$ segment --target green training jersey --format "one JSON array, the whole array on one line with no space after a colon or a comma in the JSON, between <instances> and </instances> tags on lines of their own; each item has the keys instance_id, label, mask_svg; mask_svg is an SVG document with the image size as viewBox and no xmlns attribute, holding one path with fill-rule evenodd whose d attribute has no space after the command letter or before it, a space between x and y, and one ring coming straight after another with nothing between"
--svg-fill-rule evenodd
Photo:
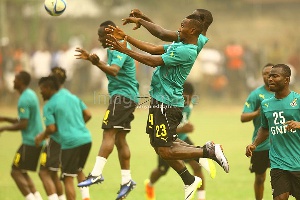
<instances>
[{"instance_id":1,"label":"green training jersey","mask_svg":"<svg viewBox=\"0 0 300 200\"><path fill-rule=\"evenodd\" d=\"M33 146L35 146L35 136L42 132L43 130L42 120L41 118L39 101L37 96L34 91L28 88L22 92L18 101L18 115L19 119L27 119L28 121L27 129L21 130L22 136L22 144Z\"/></svg>"},{"instance_id":2,"label":"green training jersey","mask_svg":"<svg viewBox=\"0 0 300 200\"><path fill-rule=\"evenodd\" d=\"M189 104L191 105L188 105L183 108L182 115L183 116L181 122L179 126L182 126L187 123L191 113L192 107L193 109L193 104ZM178 137L179 139L184 141L188 136L186 133L180 133L179 135L178 133Z\"/></svg>"},{"instance_id":3,"label":"green training jersey","mask_svg":"<svg viewBox=\"0 0 300 200\"><path fill-rule=\"evenodd\" d=\"M250 113L255 111L259 109L262 101L271 97L275 95L271 92L265 89L265 86L261 86L251 92L248 97L244 105L243 113ZM252 142L254 141L257 135L258 129L260 128L261 124L261 116L259 115L252 120L254 127L254 131L252 137ZM255 151L258 151L269 150L270 146L269 141L268 139L256 147Z\"/></svg>"},{"instance_id":4,"label":"green training jersey","mask_svg":"<svg viewBox=\"0 0 300 200\"><path fill-rule=\"evenodd\" d=\"M56 98L59 98L59 96L67 94L71 94L70 91L65 88L61 88L56 94L58 97ZM57 132L50 135L50 137L55 141L58 143L62 143L60 142L59 133ZM45 104L43 111L45 114L45 110L47 110L49 105L52 105L50 104ZM44 119L45 121L45 118ZM45 122L46 124L46 121Z\"/></svg>"},{"instance_id":5,"label":"green training jersey","mask_svg":"<svg viewBox=\"0 0 300 200\"><path fill-rule=\"evenodd\" d=\"M205 36L201 34L200 34L198 38L197 47L197 53L199 54L202 49L206 43L207 43L209 39ZM180 40L180 34L177 30L178 37L177 42L180 42L181 38Z\"/></svg>"},{"instance_id":6,"label":"green training jersey","mask_svg":"<svg viewBox=\"0 0 300 200\"><path fill-rule=\"evenodd\" d=\"M284 128L286 127L285 122L292 120L300 122L300 95L292 90L288 96L282 99L277 99L274 97L262 101L261 108L263 113L262 118L262 127L270 129L269 130L270 148L269 155L272 169L276 168L279 169L291 171L300 171L300 152L299 148L300 142L300 129L288 131Z\"/></svg>"},{"instance_id":7,"label":"green training jersey","mask_svg":"<svg viewBox=\"0 0 300 200\"><path fill-rule=\"evenodd\" d=\"M66 92L60 93L58 92L52 96L49 100L44 107L44 118L46 126L53 124L55 124L57 128L57 133L53 134L58 134L58 138L61 145L61 149L69 149L77 147L91 142L91 136L89 130L86 128L82 112L87 108L85 104L76 96L70 93Z\"/></svg>"},{"instance_id":8,"label":"green training jersey","mask_svg":"<svg viewBox=\"0 0 300 200\"><path fill-rule=\"evenodd\" d=\"M165 53L161 55L164 65L156 67L155 71L153 73L149 92L151 97L159 101L168 105L179 107L184 107L183 89L183 85L194 63L197 56L197 46L192 44L185 44L181 42L177 43L173 42L172 44L168 45L164 45Z\"/></svg>"},{"instance_id":9,"label":"green training jersey","mask_svg":"<svg viewBox=\"0 0 300 200\"><path fill-rule=\"evenodd\" d=\"M134 59L127 55L117 51L108 49L107 52L108 60L107 62L109 66L114 65L116 65L120 67L120 69L116 77L106 74L107 77L109 82L108 85L108 91L111 98L114 95L121 95L130 99L136 102L137 103L138 101L139 91L139 85L136 79L136 70L135 63ZM127 45L127 48L131 49L129 45Z\"/></svg>"}]
</instances>

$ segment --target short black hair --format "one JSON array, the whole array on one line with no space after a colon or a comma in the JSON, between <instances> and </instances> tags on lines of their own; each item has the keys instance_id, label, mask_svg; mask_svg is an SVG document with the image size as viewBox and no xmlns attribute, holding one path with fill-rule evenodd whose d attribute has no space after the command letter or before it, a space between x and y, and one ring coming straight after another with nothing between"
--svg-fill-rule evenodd
<instances>
[{"instance_id":1,"label":"short black hair","mask_svg":"<svg viewBox=\"0 0 300 200\"><path fill-rule=\"evenodd\" d=\"M193 95L194 93L194 89L193 85L189 82L186 81L183 86L183 92L189 95Z\"/></svg>"},{"instance_id":2,"label":"short black hair","mask_svg":"<svg viewBox=\"0 0 300 200\"><path fill-rule=\"evenodd\" d=\"M113 21L109 20L106 21L100 24L100 27L108 27L108 25L110 25L114 27L116 27L116 25Z\"/></svg>"},{"instance_id":3,"label":"short black hair","mask_svg":"<svg viewBox=\"0 0 300 200\"><path fill-rule=\"evenodd\" d=\"M201 14L201 15L192 14L188 16L187 15L186 19L190 19L193 26L197 29L197 33L199 33L200 34L203 30L204 24L203 26L204 15Z\"/></svg>"},{"instance_id":4,"label":"short black hair","mask_svg":"<svg viewBox=\"0 0 300 200\"><path fill-rule=\"evenodd\" d=\"M197 9L195 10L201 14L199 15L204 15L204 28L207 30L209 26L210 26L213 21L213 17L211 12L205 9Z\"/></svg>"},{"instance_id":5,"label":"short black hair","mask_svg":"<svg viewBox=\"0 0 300 200\"><path fill-rule=\"evenodd\" d=\"M18 76L24 85L27 86L29 85L31 80L31 76L28 72L24 71L20 71L18 74Z\"/></svg>"},{"instance_id":6,"label":"short black hair","mask_svg":"<svg viewBox=\"0 0 300 200\"><path fill-rule=\"evenodd\" d=\"M51 76L43 77L40 79L38 84L41 85L43 84L51 88L51 89L58 90L59 90L59 82L56 76L53 75L49 75Z\"/></svg>"},{"instance_id":7,"label":"short black hair","mask_svg":"<svg viewBox=\"0 0 300 200\"><path fill-rule=\"evenodd\" d=\"M66 74L66 70L61 67L57 67L59 66L52 68L51 71L52 72L51 75L56 76L60 84L60 85L64 84L65 81L67 77Z\"/></svg>"},{"instance_id":8,"label":"short black hair","mask_svg":"<svg viewBox=\"0 0 300 200\"><path fill-rule=\"evenodd\" d=\"M286 77L290 77L291 75L291 70L289 66L285 64L277 64L272 67L273 68L281 68L284 76Z\"/></svg>"}]
</instances>

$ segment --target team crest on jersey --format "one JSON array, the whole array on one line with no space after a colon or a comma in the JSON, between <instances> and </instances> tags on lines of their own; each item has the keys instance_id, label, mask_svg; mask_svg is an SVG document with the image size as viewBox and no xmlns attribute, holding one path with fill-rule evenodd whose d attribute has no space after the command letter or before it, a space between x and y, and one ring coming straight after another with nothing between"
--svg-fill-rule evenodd
<instances>
[{"instance_id":1,"label":"team crest on jersey","mask_svg":"<svg viewBox=\"0 0 300 200\"><path fill-rule=\"evenodd\" d=\"M289 104L293 107L297 106L297 98L296 98Z\"/></svg>"},{"instance_id":2,"label":"team crest on jersey","mask_svg":"<svg viewBox=\"0 0 300 200\"><path fill-rule=\"evenodd\" d=\"M248 102L245 102L245 104L249 109L250 105Z\"/></svg>"},{"instance_id":3,"label":"team crest on jersey","mask_svg":"<svg viewBox=\"0 0 300 200\"><path fill-rule=\"evenodd\" d=\"M120 60L122 60L123 57L119 55L117 55L117 58Z\"/></svg>"},{"instance_id":4,"label":"team crest on jersey","mask_svg":"<svg viewBox=\"0 0 300 200\"><path fill-rule=\"evenodd\" d=\"M259 94L259 97L263 99L265 99L265 96L263 94Z\"/></svg>"}]
</instances>

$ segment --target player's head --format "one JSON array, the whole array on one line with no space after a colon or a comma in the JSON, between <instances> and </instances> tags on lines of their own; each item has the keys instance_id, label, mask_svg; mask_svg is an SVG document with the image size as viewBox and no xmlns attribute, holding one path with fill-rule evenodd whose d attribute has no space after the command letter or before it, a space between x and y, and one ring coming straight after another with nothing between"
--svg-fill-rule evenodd
<instances>
[{"instance_id":1,"label":"player's head","mask_svg":"<svg viewBox=\"0 0 300 200\"><path fill-rule=\"evenodd\" d=\"M204 19L203 30L206 32L210 25L213 21L213 17L210 11L209 11L205 9L197 9L191 14L195 14L200 16L200 15L204 16Z\"/></svg>"},{"instance_id":2,"label":"player's head","mask_svg":"<svg viewBox=\"0 0 300 200\"><path fill-rule=\"evenodd\" d=\"M194 89L193 85L189 82L185 82L183 86L183 96L185 101L185 105L189 105L191 102L192 97L194 93Z\"/></svg>"},{"instance_id":3,"label":"player's head","mask_svg":"<svg viewBox=\"0 0 300 200\"><path fill-rule=\"evenodd\" d=\"M23 88L28 87L29 83L30 85L31 78L30 74L28 72L24 71L21 71L15 75L14 84L14 89L19 90Z\"/></svg>"},{"instance_id":4,"label":"player's head","mask_svg":"<svg viewBox=\"0 0 300 200\"><path fill-rule=\"evenodd\" d=\"M60 85L58 80L56 76L50 75L51 76L43 77L39 80L39 82L40 92L42 96L45 101L50 99L52 95L56 93L59 89Z\"/></svg>"},{"instance_id":5,"label":"player's head","mask_svg":"<svg viewBox=\"0 0 300 200\"><path fill-rule=\"evenodd\" d=\"M64 84L67 77L66 74L66 70L60 67L55 67L51 69L51 73L50 75L56 76L58 81L61 87Z\"/></svg>"},{"instance_id":6,"label":"player's head","mask_svg":"<svg viewBox=\"0 0 300 200\"><path fill-rule=\"evenodd\" d=\"M109 24L110 25L114 27L116 27L115 23L111 21L107 20L109 21L106 21L100 24L100 27L98 29L98 40L104 48L107 48L108 47L106 43L106 39L108 38L107 33L105 30L106 27L107 29Z\"/></svg>"},{"instance_id":7,"label":"player's head","mask_svg":"<svg viewBox=\"0 0 300 200\"><path fill-rule=\"evenodd\" d=\"M270 90L274 92L279 92L284 90L288 88L289 87L291 72L291 70L289 66L285 64L277 64L273 66L270 72L268 82Z\"/></svg>"},{"instance_id":8,"label":"player's head","mask_svg":"<svg viewBox=\"0 0 300 200\"><path fill-rule=\"evenodd\" d=\"M267 63L262 69L262 75L265 86L268 87L268 82L269 74L271 70L274 65L275 64L269 63Z\"/></svg>"},{"instance_id":9,"label":"player's head","mask_svg":"<svg viewBox=\"0 0 300 200\"><path fill-rule=\"evenodd\" d=\"M181 25L179 31L181 40L184 42L189 38L192 36L198 38L199 34L202 32L203 28L203 18L200 17L202 16L194 15L189 15L184 19L182 20Z\"/></svg>"}]
</instances>

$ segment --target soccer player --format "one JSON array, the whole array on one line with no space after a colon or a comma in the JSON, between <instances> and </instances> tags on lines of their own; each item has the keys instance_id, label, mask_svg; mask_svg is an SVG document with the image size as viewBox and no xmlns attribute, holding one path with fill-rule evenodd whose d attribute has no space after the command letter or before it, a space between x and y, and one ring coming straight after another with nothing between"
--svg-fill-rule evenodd
<instances>
[{"instance_id":1,"label":"soccer player","mask_svg":"<svg viewBox=\"0 0 300 200\"><path fill-rule=\"evenodd\" d=\"M44 132L36 136L35 141L37 145L52 134L57 134L61 147L61 165L62 175L61 177L64 183L67 200L76 200L76 194L73 182L74 177L77 177L78 182L84 181L85 177L83 170L85 164L91 147L91 136L89 131L84 124L91 118L90 112L88 111L86 106L79 98L72 94L67 92L61 93L59 91L59 84L56 76L50 76L48 77L42 77L39 82L40 89L43 99L48 102L44 105L43 112L46 128ZM90 199L88 187L86 191L81 191L82 199L86 200Z\"/></svg>"},{"instance_id":2,"label":"soccer player","mask_svg":"<svg viewBox=\"0 0 300 200\"><path fill-rule=\"evenodd\" d=\"M57 172L61 169L60 168L61 147L59 139L59 133L51 134L46 146L43 151L41 155L40 168L39 175L42 181L49 200L65 200L65 196L63 193L63 187ZM63 68L59 67L55 67L51 69L51 74L58 78L57 79L59 83L60 87L56 95L62 95L65 93L69 94L70 92L66 89L62 87L66 79L66 72Z\"/></svg>"},{"instance_id":3,"label":"soccer player","mask_svg":"<svg viewBox=\"0 0 300 200\"><path fill-rule=\"evenodd\" d=\"M109 156L113 150L114 146L116 146L118 153L121 170L121 186L116 199L122 199L126 197L131 190L135 187L136 183L132 180L130 168L130 150L126 138L131 129L131 122L134 118L133 114L138 102L137 98L139 94L138 89L139 85L136 79L136 70L134 60L125 54L112 50L108 49L107 52L108 61L105 63L99 60L98 56L94 54L89 55L85 50L78 48L75 50L80 53L76 55L77 59L83 59L88 60L105 73L108 79L108 90L110 98L109 104L103 119L102 127L103 131L103 138L94 167L92 171L85 181L78 184L79 187L91 186L92 184L102 182L104 179L102 175L103 170ZM107 36L105 29L110 25L116 28L116 25L111 21L104 21L100 26L98 30L98 39L104 48L107 48L106 42Z\"/></svg>"},{"instance_id":4,"label":"soccer player","mask_svg":"<svg viewBox=\"0 0 300 200\"><path fill-rule=\"evenodd\" d=\"M291 194L293 196L297 199L300 199L300 153L299 149L300 141L300 94L290 90L289 86L291 73L289 66L282 64L277 64L272 67L269 75L268 82L270 90L276 95L268 99L263 100L261 104L261 126L258 131L257 136L253 143L246 147L246 156L252 156L255 149L269 137L270 143L270 147L269 154L271 169L270 173L271 179L272 194L274 200L287 200Z\"/></svg>"},{"instance_id":5,"label":"soccer player","mask_svg":"<svg viewBox=\"0 0 300 200\"><path fill-rule=\"evenodd\" d=\"M18 91L20 95L18 102L18 118L0 117L0 122L7 122L11 123L11 125L0 127L0 133L4 131L21 131L22 135L22 143L17 152L16 153L12 166L11 175L25 199L28 200L41 200L42 198L40 194L36 189L34 184L27 171L36 171L37 166L40 155L42 148L42 143L36 147L35 144L34 139L36 135L43 131L42 120L41 121L40 108L39 101L34 91L28 87L30 82L31 78L30 74L24 71L22 71L15 75L14 84L14 89Z\"/></svg>"},{"instance_id":6,"label":"soccer player","mask_svg":"<svg viewBox=\"0 0 300 200\"><path fill-rule=\"evenodd\" d=\"M182 113L183 117L179 125L176 130L179 139L193 146L193 144L189 137L187 133L191 133L194 129L192 124L188 120L190 116L193 105L192 98L194 93L194 89L192 84L186 81L183 86L183 94L185 102L184 103L184 107ZM151 173L150 178L145 181L145 187L147 200L155 200L155 196L154 185L162 176L166 174L170 167L167 162L165 162L162 158L158 156L158 165ZM205 200L205 195L204 176L202 172L201 167L197 161L193 160L185 160L191 167L193 169L194 175L200 177L202 180L202 184L200 188L198 188L198 192L197 197L198 200Z\"/></svg>"},{"instance_id":7,"label":"soccer player","mask_svg":"<svg viewBox=\"0 0 300 200\"><path fill-rule=\"evenodd\" d=\"M133 9L130 14L128 18L123 19L124 23L123 22L124 25L130 23L134 23L137 25L132 29L137 29L141 26L142 26L148 30L152 35L164 41L172 42L175 41L180 42L180 39L178 31L173 31L165 29L160 26L156 24L148 17L139 10L137 9ZM197 52L199 53L203 47L208 41L208 39L206 36L207 31L209 27L213 21L213 17L210 11L209 11L205 9L197 9L191 14L200 16L203 20L202 30L200 36L199 34L198 38L197 47L198 45ZM142 19L144 20L137 20L133 18Z\"/></svg>"},{"instance_id":8,"label":"soccer player","mask_svg":"<svg viewBox=\"0 0 300 200\"><path fill-rule=\"evenodd\" d=\"M244 105L243 113L241 115L241 123L252 121L254 126L254 131L252 137L252 141L253 143L257 135L257 132L261 124L260 107L263 100L274 96L274 93L269 90L268 80L269 74L272 68L273 64L269 63L263 67L262 72L262 76L264 84L251 92L246 101ZM264 191L264 184L266 176L266 171L270 166L269 156L269 152L270 144L267 138L263 143L258 146L253 153L250 163L250 172L255 174L254 188L255 196L256 200L262 200Z\"/></svg>"},{"instance_id":9,"label":"soccer player","mask_svg":"<svg viewBox=\"0 0 300 200\"><path fill-rule=\"evenodd\" d=\"M126 54L138 61L146 65L156 68L152 76L150 91L151 100L150 105L146 131L149 135L151 145L159 156L163 159L177 172L184 182L185 188L185 200L191 199L196 190L202 183L201 178L190 174L182 160L191 159L198 159L201 157L212 158L220 164L226 172L229 172L229 165L220 145L212 142L208 142L202 147L196 147L185 143L177 138L176 130L182 118L182 110L184 106L183 89L183 85L192 67L197 56L197 44L199 35L202 30L202 19L196 15L189 15L182 21L178 31L181 42L164 45L156 45L137 40L127 35L123 34L124 38L124 42L120 42L111 34L111 38L107 40L107 44L113 49L117 50ZM142 54L127 48L127 41L138 48L153 55ZM123 32L120 28L110 27L113 34Z\"/></svg>"}]
</instances>

